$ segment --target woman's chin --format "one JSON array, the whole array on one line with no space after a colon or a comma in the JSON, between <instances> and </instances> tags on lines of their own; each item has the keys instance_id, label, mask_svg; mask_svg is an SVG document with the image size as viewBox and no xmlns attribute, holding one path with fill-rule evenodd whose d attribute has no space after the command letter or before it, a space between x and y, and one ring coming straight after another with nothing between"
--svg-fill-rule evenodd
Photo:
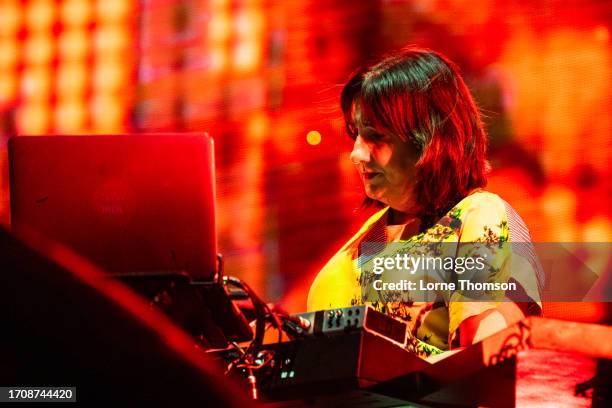
<instances>
[{"instance_id":1,"label":"woman's chin","mask_svg":"<svg viewBox=\"0 0 612 408\"><path fill-rule=\"evenodd\" d=\"M384 193L385 192L380 189L372 188L368 186L366 186L365 191L366 196L371 199L381 202L386 205L388 205L388 203L385 197Z\"/></svg>"}]
</instances>

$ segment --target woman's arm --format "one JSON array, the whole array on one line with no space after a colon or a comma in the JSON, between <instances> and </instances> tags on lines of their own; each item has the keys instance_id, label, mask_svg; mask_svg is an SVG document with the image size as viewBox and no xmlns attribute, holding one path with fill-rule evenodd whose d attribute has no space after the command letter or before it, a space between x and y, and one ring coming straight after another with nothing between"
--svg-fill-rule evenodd
<instances>
[{"instance_id":1,"label":"woman's arm","mask_svg":"<svg viewBox=\"0 0 612 408\"><path fill-rule=\"evenodd\" d=\"M460 324L458 329L459 345L446 352L427 358L427 361L433 364L452 355L481 340L494 334L519 321L525 317L524 313L516 303L508 301L500 304L498 307L487 310L478 315L472 316L466 319Z\"/></svg>"},{"instance_id":2,"label":"woman's arm","mask_svg":"<svg viewBox=\"0 0 612 408\"><path fill-rule=\"evenodd\" d=\"M501 303L498 307L487 310L478 315L470 317L461 322L458 329L459 343L459 347L466 347L494 334L523 319L525 315L516 303L509 301Z\"/></svg>"}]
</instances>

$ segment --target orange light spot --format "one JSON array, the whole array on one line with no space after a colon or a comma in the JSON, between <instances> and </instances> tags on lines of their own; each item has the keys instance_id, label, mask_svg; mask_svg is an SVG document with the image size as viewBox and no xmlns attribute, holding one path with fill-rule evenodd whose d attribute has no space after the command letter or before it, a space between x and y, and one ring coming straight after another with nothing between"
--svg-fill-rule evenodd
<instances>
[{"instance_id":1,"label":"orange light spot","mask_svg":"<svg viewBox=\"0 0 612 408\"><path fill-rule=\"evenodd\" d=\"M124 101L119 97L113 95L103 94L99 94L93 98L91 105L91 116L93 120L93 131L97 133L114 132L120 132L124 130L123 121L123 116L125 112Z\"/></svg>"},{"instance_id":2,"label":"orange light spot","mask_svg":"<svg viewBox=\"0 0 612 408\"><path fill-rule=\"evenodd\" d=\"M94 45L97 53L101 54L116 53L120 53L124 51L128 43L129 33L125 27L118 25L111 25L107 26L103 26L97 29L94 35Z\"/></svg>"},{"instance_id":3,"label":"orange light spot","mask_svg":"<svg viewBox=\"0 0 612 408\"><path fill-rule=\"evenodd\" d=\"M234 29L237 36L243 38L249 37L255 35L260 34L263 29L263 18L262 13L252 10L250 11L244 11L237 14L234 18Z\"/></svg>"},{"instance_id":4,"label":"orange light spot","mask_svg":"<svg viewBox=\"0 0 612 408\"><path fill-rule=\"evenodd\" d=\"M55 130L59 133L78 133L83 131L83 128L86 117L86 110L83 101L76 98L59 101L56 107L55 114Z\"/></svg>"},{"instance_id":5,"label":"orange light spot","mask_svg":"<svg viewBox=\"0 0 612 408\"><path fill-rule=\"evenodd\" d=\"M120 21L124 19L128 16L130 9L130 2L123 0L98 0L96 6L96 12L97 18L99 22L103 22Z\"/></svg>"},{"instance_id":6,"label":"orange light spot","mask_svg":"<svg viewBox=\"0 0 612 408\"><path fill-rule=\"evenodd\" d=\"M29 30L34 31L39 31L46 30L52 23L55 18L55 2L50 0L34 0L28 5L26 12L26 20Z\"/></svg>"},{"instance_id":7,"label":"orange light spot","mask_svg":"<svg viewBox=\"0 0 612 408\"><path fill-rule=\"evenodd\" d=\"M314 130L309 132L308 132L306 137L307 141L310 145L316 146L316 145L320 144L322 137L319 131Z\"/></svg>"},{"instance_id":8,"label":"orange light spot","mask_svg":"<svg viewBox=\"0 0 612 408\"><path fill-rule=\"evenodd\" d=\"M15 66L18 58L18 49L16 40L6 39L0 39L0 69L7 69L11 68Z\"/></svg>"},{"instance_id":9,"label":"orange light spot","mask_svg":"<svg viewBox=\"0 0 612 408\"><path fill-rule=\"evenodd\" d=\"M42 34L38 34L29 38L28 38L25 44L24 54L24 58L26 62L33 65L44 64L49 62L53 54L53 43L50 35Z\"/></svg>"},{"instance_id":10,"label":"orange light spot","mask_svg":"<svg viewBox=\"0 0 612 408\"><path fill-rule=\"evenodd\" d=\"M17 82L16 75L12 72L0 71L0 105L15 99L17 90Z\"/></svg>"},{"instance_id":11,"label":"orange light spot","mask_svg":"<svg viewBox=\"0 0 612 408\"><path fill-rule=\"evenodd\" d=\"M236 70L240 72L247 72L256 69L260 61L260 53L259 44L255 38L252 38L247 41L241 42L234 48L233 57L233 65Z\"/></svg>"},{"instance_id":12,"label":"orange light spot","mask_svg":"<svg viewBox=\"0 0 612 408\"><path fill-rule=\"evenodd\" d=\"M224 8L228 7L229 3L229 0L211 0L209 1L211 9L215 9Z\"/></svg>"},{"instance_id":13,"label":"orange light spot","mask_svg":"<svg viewBox=\"0 0 612 408\"><path fill-rule=\"evenodd\" d=\"M87 80L87 72L84 64L80 63L66 63L68 64L63 64L58 67L56 77L56 89L60 98L65 98L84 94Z\"/></svg>"},{"instance_id":14,"label":"orange light spot","mask_svg":"<svg viewBox=\"0 0 612 408\"><path fill-rule=\"evenodd\" d=\"M209 54L210 62L209 69L214 72L222 71L226 68L228 59L227 54L227 49L221 45L217 47L211 47Z\"/></svg>"},{"instance_id":15,"label":"orange light spot","mask_svg":"<svg viewBox=\"0 0 612 408\"><path fill-rule=\"evenodd\" d=\"M64 60L72 60L85 58L89 45L89 40L87 32L82 29L71 29L61 33L58 40L59 53L63 61Z\"/></svg>"},{"instance_id":16,"label":"orange light spot","mask_svg":"<svg viewBox=\"0 0 612 408\"><path fill-rule=\"evenodd\" d=\"M607 27L603 26L598 26L594 31L594 36L597 41L603 42L607 42L609 39L609 31Z\"/></svg>"},{"instance_id":17,"label":"orange light spot","mask_svg":"<svg viewBox=\"0 0 612 408\"><path fill-rule=\"evenodd\" d=\"M230 22L229 18L226 13L214 13L211 18L208 25L208 33L209 41L213 43L223 42L227 40L230 34Z\"/></svg>"},{"instance_id":18,"label":"orange light spot","mask_svg":"<svg viewBox=\"0 0 612 408\"><path fill-rule=\"evenodd\" d=\"M254 143L258 143L264 140L269 126L269 122L268 118L264 112L258 112L250 117L247 126L247 134L250 142Z\"/></svg>"},{"instance_id":19,"label":"orange light spot","mask_svg":"<svg viewBox=\"0 0 612 408\"><path fill-rule=\"evenodd\" d=\"M8 36L12 35L16 32L18 28L21 23L21 11L18 1L6 1L2 3L0 15L0 36Z\"/></svg>"},{"instance_id":20,"label":"orange light spot","mask_svg":"<svg viewBox=\"0 0 612 408\"><path fill-rule=\"evenodd\" d=\"M63 23L67 25L78 26L86 24L90 20L92 12L91 6L89 0L64 0L61 7L61 18Z\"/></svg>"},{"instance_id":21,"label":"orange light spot","mask_svg":"<svg viewBox=\"0 0 612 408\"><path fill-rule=\"evenodd\" d=\"M126 84L126 74L122 64L118 59L110 59L106 60L102 60L95 66L93 74L93 85L96 90L106 91L113 91Z\"/></svg>"},{"instance_id":22,"label":"orange light spot","mask_svg":"<svg viewBox=\"0 0 612 408\"><path fill-rule=\"evenodd\" d=\"M36 101L46 100L50 94L51 80L50 70L45 67L33 67L35 68L30 68L25 71L22 76L21 87L21 93L26 100L38 100Z\"/></svg>"},{"instance_id":23,"label":"orange light spot","mask_svg":"<svg viewBox=\"0 0 612 408\"><path fill-rule=\"evenodd\" d=\"M49 106L44 103L35 103L31 104L25 104L20 107L17 112L17 128L19 133L22 134L36 135L48 133L50 116Z\"/></svg>"}]
</instances>

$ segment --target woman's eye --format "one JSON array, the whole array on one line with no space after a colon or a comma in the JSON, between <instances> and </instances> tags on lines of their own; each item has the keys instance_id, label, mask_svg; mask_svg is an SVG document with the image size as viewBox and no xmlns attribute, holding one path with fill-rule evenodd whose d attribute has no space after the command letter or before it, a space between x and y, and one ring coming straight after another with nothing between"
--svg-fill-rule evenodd
<instances>
[{"instance_id":1,"label":"woman's eye","mask_svg":"<svg viewBox=\"0 0 612 408\"><path fill-rule=\"evenodd\" d=\"M385 140L385 136L384 135L379 133L371 132L372 133L367 133L363 136L364 138L364 140L375 143L377 142L381 142Z\"/></svg>"}]
</instances>

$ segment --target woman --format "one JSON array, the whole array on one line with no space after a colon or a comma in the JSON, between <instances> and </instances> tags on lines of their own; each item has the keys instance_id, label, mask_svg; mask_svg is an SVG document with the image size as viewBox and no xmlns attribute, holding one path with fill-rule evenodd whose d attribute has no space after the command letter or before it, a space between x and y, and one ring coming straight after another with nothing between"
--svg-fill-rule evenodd
<instances>
[{"instance_id":1,"label":"woman","mask_svg":"<svg viewBox=\"0 0 612 408\"><path fill-rule=\"evenodd\" d=\"M530 242L529 234L515 211L498 196L481 190L486 186L486 135L475 103L456 66L445 57L433 51L411 47L356 72L342 89L341 102L348 134L355 142L350 156L363 181L367 203L382 206L320 271L311 287L308 299L308 310L317 310L368 303L386 313L402 318L408 322L415 337L410 347L423 357L453 348L467 346L531 314L540 314L538 299L539 269L536 258L525 250L517 255L501 244L511 242ZM372 242L397 243L443 243L454 246L455 256L473 242L486 243L497 251L494 262L495 279L517 281L523 297L476 301L460 290L442 293L431 301L387 301L383 298L374 299L366 294L372 282L363 272L364 256L362 244Z\"/></svg>"}]
</instances>

